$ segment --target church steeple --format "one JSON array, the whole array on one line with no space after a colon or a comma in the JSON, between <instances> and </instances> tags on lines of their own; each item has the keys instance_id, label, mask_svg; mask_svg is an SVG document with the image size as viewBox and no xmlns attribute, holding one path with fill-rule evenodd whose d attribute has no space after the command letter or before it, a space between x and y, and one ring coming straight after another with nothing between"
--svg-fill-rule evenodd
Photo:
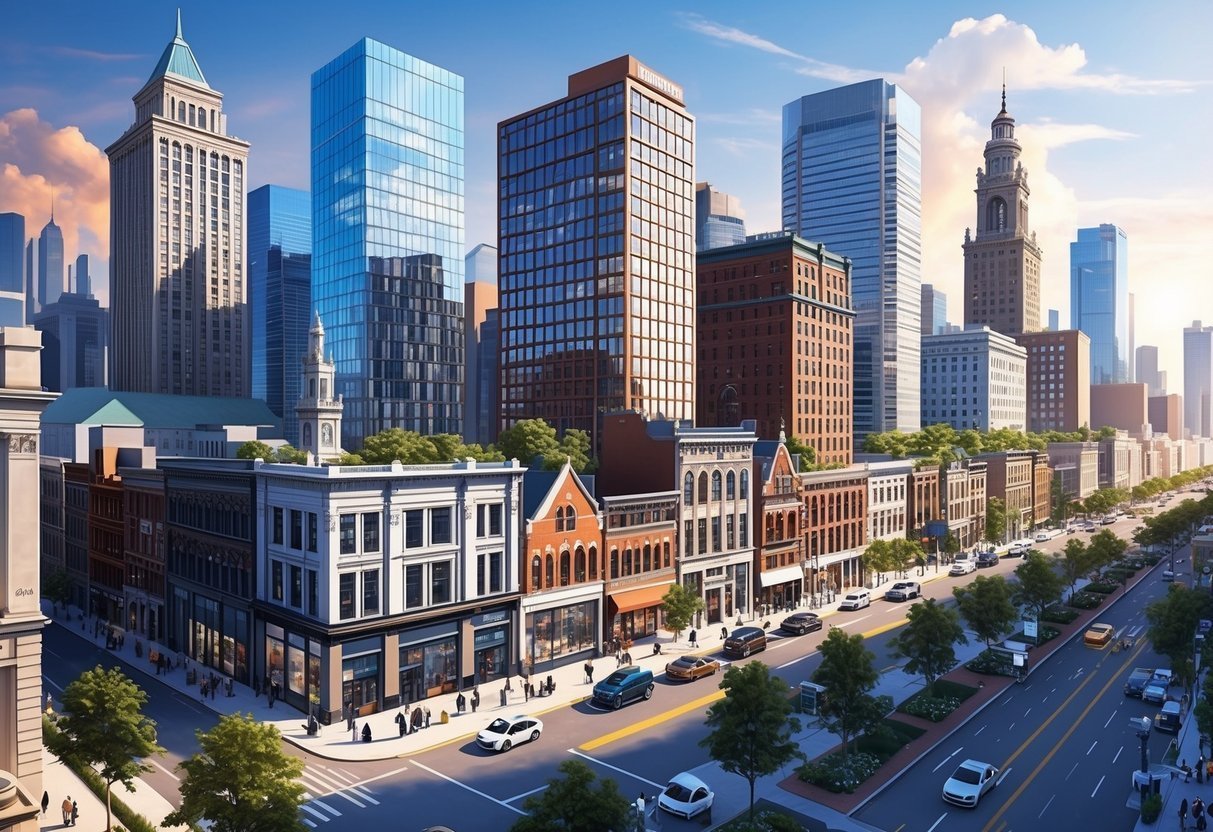
<instances>
[{"instance_id":1,"label":"church steeple","mask_svg":"<svg viewBox=\"0 0 1213 832\"><path fill-rule=\"evenodd\" d=\"M331 462L341 457L341 425L343 409L342 396L335 394L335 364L324 356L324 327L317 311L309 332L309 348L302 360L301 396L295 408L299 423L299 448L312 454L318 462Z\"/></svg>"}]
</instances>

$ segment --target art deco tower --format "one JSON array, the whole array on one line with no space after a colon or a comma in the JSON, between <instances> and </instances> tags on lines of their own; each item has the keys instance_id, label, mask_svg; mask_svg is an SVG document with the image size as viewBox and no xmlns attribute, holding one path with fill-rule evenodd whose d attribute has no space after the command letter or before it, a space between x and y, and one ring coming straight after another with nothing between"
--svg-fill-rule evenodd
<instances>
[{"instance_id":1,"label":"art deco tower","mask_svg":"<svg viewBox=\"0 0 1213 832\"><path fill-rule=\"evenodd\" d=\"M134 97L136 122L106 150L111 166L111 321L110 383L115 390L217 396L250 396L250 334L245 273L245 175L249 144L227 134L221 94L209 86L189 45L183 39L179 13L176 31L147 83Z\"/></svg>"},{"instance_id":2,"label":"art deco tower","mask_svg":"<svg viewBox=\"0 0 1213 832\"><path fill-rule=\"evenodd\" d=\"M992 135L985 148L985 168L977 170L977 220L975 237L966 229L963 247L965 260L964 323L984 325L1007 336L1040 330L1040 269L1041 253L1028 221L1028 176L1020 160L1021 146L1014 136L1014 118L1007 112L1004 86L1001 109L991 124Z\"/></svg>"}]
</instances>

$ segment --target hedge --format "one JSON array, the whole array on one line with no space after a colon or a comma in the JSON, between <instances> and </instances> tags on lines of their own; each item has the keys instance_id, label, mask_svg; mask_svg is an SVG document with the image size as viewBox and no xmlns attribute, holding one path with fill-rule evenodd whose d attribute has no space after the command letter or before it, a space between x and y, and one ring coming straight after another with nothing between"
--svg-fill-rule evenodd
<instances>
[{"instance_id":1,"label":"hedge","mask_svg":"<svg viewBox=\"0 0 1213 832\"><path fill-rule=\"evenodd\" d=\"M1076 610L1058 606L1049 606L1040 617L1041 621L1060 624L1070 624L1081 614Z\"/></svg>"},{"instance_id":2,"label":"hedge","mask_svg":"<svg viewBox=\"0 0 1213 832\"><path fill-rule=\"evenodd\" d=\"M1105 599L1103 595L1093 592L1080 591L1072 596L1067 603L1072 607L1084 610L1091 610L1100 606Z\"/></svg>"}]
</instances>

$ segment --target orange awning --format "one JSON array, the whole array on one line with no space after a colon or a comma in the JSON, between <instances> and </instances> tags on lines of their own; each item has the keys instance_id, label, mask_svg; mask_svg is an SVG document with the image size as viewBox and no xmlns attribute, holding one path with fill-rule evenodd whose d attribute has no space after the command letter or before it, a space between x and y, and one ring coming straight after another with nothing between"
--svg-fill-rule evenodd
<instances>
[{"instance_id":1,"label":"orange awning","mask_svg":"<svg viewBox=\"0 0 1213 832\"><path fill-rule=\"evenodd\" d=\"M668 590L671 584L667 583L659 585L609 594L612 604L616 607L616 611L620 613L628 612L660 604L663 597Z\"/></svg>"}]
</instances>

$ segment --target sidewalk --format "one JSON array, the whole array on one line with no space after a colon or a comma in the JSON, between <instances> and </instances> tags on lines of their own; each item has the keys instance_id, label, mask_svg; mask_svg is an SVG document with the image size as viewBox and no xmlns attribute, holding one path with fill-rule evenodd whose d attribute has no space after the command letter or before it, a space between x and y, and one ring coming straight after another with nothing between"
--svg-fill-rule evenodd
<instances>
[{"instance_id":1,"label":"sidewalk","mask_svg":"<svg viewBox=\"0 0 1213 832\"><path fill-rule=\"evenodd\" d=\"M78 808L78 820L73 829L83 832L105 832L105 805L83 782L75 773L44 747L43 752L43 784L49 798L48 810L41 818L39 829L43 832L63 829L61 805L66 797L74 798ZM128 792L122 784L114 784L111 794L160 828L177 832L185 832L185 827L161 827L161 821L173 808L166 799L141 780L137 779L135 793ZM121 824L115 815L112 819L115 825Z\"/></svg>"}]
</instances>

